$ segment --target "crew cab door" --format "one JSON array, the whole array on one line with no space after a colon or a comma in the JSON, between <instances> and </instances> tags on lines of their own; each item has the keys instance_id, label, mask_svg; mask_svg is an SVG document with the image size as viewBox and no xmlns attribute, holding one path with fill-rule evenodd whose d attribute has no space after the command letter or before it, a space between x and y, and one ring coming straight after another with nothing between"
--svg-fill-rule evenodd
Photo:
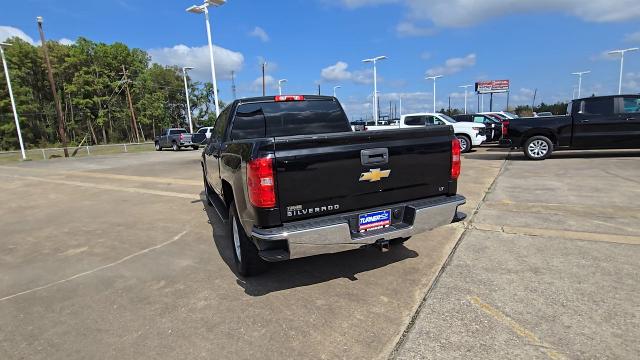
<instances>
[{"instance_id":1,"label":"crew cab door","mask_svg":"<svg viewBox=\"0 0 640 360\"><path fill-rule=\"evenodd\" d=\"M222 195L222 185L220 177L220 166L219 161L225 139L225 134L229 119L230 105L225 110L220 113L220 115L216 121L212 132L210 140L205 150L205 158L207 178L210 186L219 194Z\"/></svg>"},{"instance_id":2,"label":"crew cab door","mask_svg":"<svg viewBox=\"0 0 640 360\"><path fill-rule=\"evenodd\" d=\"M599 97L597 98L588 98L581 101L577 109L574 109L573 124L573 135L572 146L579 148L607 148L618 147L622 139L621 125L625 120L615 112L615 104L614 97Z\"/></svg>"},{"instance_id":3,"label":"crew cab door","mask_svg":"<svg viewBox=\"0 0 640 360\"><path fill-rule=\"evenodd\" d=\"M633 95L616 98L620 128L620 147L631 148L640 148L640 96Z\"/></svg>"}]
</instances>

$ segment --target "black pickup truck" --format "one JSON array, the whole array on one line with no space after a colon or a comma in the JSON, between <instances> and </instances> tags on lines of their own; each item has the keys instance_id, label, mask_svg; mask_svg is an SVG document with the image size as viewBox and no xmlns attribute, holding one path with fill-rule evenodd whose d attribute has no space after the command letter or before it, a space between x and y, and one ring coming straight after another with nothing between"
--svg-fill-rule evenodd
<instances>
[{"instance_id":1,"label":"black pickup truck","mask_svg":"<svg viewBox=\"0 0 640 360\"><path fill-rule=\"evenodd\" d=\"M627 149L640 148L640 95L616 95L593 97L573 100L568 106L567 115L559 116L540 117L511 119L503 132L503 137L500 142L503 146L523 149L525 156L533 160L542 160L548 158L554 150L571 149Z\"/></svg>"},{"instance_id":2,"label":"black pickup truck","mask_svg":"<svg viewBox=\"0 0 640 360\"><path fill-rule=\"evenodd\" d=\"M416 233L425 231L465 218L456 208L465 203L465 198L456 194L460 165L459 144L450 126L436 126L375 132L353 132L340 104L335 97L299 95L237 99L223 111L215 125L201 159L207 200L224 216L228 214L237 270L241 276L250 276L265 271L267 263L320 254L337 252L375 244L387 248L391 239L405 239Z\"/></svg>"}]
</instances>

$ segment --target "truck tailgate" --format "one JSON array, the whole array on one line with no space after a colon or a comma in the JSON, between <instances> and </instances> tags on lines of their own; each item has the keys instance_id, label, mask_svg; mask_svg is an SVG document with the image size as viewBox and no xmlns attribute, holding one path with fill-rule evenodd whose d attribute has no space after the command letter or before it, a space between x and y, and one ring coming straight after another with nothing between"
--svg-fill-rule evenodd
<instances>
[{"instance_id":1,"label":"truck tailgate","mask_svg":"<svg viewBox=\"0 0 640 360\"><path fill-rule=\"evenodd\" d=\"M396 203L447 194L450 181L452 128L448 126L429 126L431 127L369 132L342 133L312 136L302 136L275 138L275 156L277 193L281 211L281 220L285 222L343 212L370 209ZM383 155L385 151L388 155L385 162Z\"/></svg>"}]
</instances>

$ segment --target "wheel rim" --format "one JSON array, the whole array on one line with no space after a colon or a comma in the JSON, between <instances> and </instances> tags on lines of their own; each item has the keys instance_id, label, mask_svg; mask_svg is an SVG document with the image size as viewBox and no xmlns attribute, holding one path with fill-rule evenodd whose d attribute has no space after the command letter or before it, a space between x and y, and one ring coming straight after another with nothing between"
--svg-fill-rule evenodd
<instances>
[{"instance_id":1,"label":"wheel rim","mask_svg":"<svg viewBox=\"0 0 640 360\"><path fill-rule=\"evenodd\" d=\"M235 219L232 219L233 236L234 246L235 253L238 260L240 263L242 261L240 244L240 240L238 230L237 224Z\"/></svg>"},{"instance_id":2,"label":"wheel rim","mask_svg":"<svg viewBox=\"0 0 640 360\"><path fill-rule=\"evenodd\" d=\"M161 149L160 148L159 144L157 144L155 145L156 149L157 150Z\"/></svg>"},{"instance_id":3,"label":"wheel rim","mask_svg":"<svg viewBox=\"0 0 640 360\"><path fill-rule=\"evenodd\" d=\"M530 143L528 147L528 151L531 156L536 158L540 158L544 156L548 153L549 149L549 145L545 141L541 140L535 140Z\"/></svg>"},{"instance_id":4,"label":"wheel rim","mask_svg":"<svg viewBox=\"0 0 640 360\"><path fill-rule=\"evenodd\" d=\"M467 149L468 144L466 138L462 137L458 138L458 139L460 143L461 150L464 151Z\"/></svg>"}]
</instances>

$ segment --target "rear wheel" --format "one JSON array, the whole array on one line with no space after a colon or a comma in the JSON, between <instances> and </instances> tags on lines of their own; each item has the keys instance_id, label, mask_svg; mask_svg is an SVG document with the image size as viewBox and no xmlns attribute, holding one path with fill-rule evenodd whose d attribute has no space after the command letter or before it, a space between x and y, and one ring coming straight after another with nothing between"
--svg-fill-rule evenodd
<instances>
[{"instance_id":1,"label":"rear wheel","mask_svg":"<svg viewBox=\"0 0 640 360\"><path fill-rule=\"evenodd\" d=\"M195 150L199 150L199 146L195 145L197 146L192 146L192 149Z\"/></svg>"},{"instance_id":2,"label":"rear wheel","mask_svg":"<svg viewBox=\"0 0 640 360\"><path fill-rule=\"evenodd\" d=\"M178 151L180 150L180 146L175 142L173 142L172 145L172 150L174 151Z\"/></svg>"},{"instance_id":3,"label":"rear wheel","mask_svg":"<svg viewBox=\"0 0 640 360\"><path fill-rule=\"evenodd\" d=\"M155 145L155 150L158 151L162 151L162 147L160 146L159 142L156 142Z\"/></svg>"},{"instance_id":4,"label":"rear wheel","mask_svg":"<svg viewBox=\"0 0 640 360\"><path fill-rule=\"evenodd\" d=\"M247 277L255 276L265 272L268 268L267 262L260 257L257 248L246 234L239 221L235 204L232 204L229 212L230 224L230 232L232 236L232 241L234 257L237 272L242 276Z\"/></svg>"},{"instance_id":5,"label":"rear wheel","mask_svg":"<svg viewBox=\"0 0 640 360\"><path fill-rule=\"evenodd\" d=\"M456 135L456 136L460 143L461 153L466 153L470 151L472 146L471 139L466 135Z\"/></svg>"},{"instance_id":6,"label":"rear wheel","mask_svg":"<svg viewBox=\"0 0 640 360\"><path fill-rule=\"evenodd\" d=\"M525 156L532 160L543 160L547 158L552 154L553 150L553 144L550 139L544 136L535 136L530 138L525 142L524 151Z\"/></svg>"}]
</instances>

